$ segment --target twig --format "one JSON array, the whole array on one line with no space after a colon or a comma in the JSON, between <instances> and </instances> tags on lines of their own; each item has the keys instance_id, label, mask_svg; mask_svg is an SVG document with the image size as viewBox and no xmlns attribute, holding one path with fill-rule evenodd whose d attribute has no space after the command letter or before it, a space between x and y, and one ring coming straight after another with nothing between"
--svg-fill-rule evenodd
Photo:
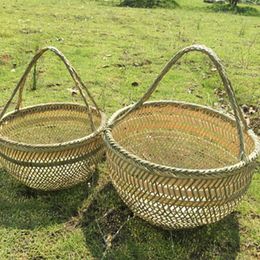
<instances>
[{"instance_id":1,"label":"twig","mask_svg":"<svg viewBox=\"0 0 260 260\"><path fill-rule=\"evenodd\" d=\"M136 216L132 216L128 215L127 219L119 228L115 233L113 236L108 236L105 240L106 247L104 252L103 253L101 260L105 259L105 258L107 254L111 248L112 247L112 243L114 240L118 235L124 226L131 220ZM103 238L104 240L104 237Z\"/></svg>"},{"instance_id":2,"label":"twig","mask_svg":"<svg viewBox=\"0 0 260 260\"><path fill-rule=\"evenodd\" d=\"M98 227L100 233L102 237L105 244L107 243L106 240L104 233L103 233L98 221L96 219L95 221Z\"/></svg>"},{"instance_id":3,"label":"twig","mask_svg":"<svg viewBox=\"0 0 260 260\"><path fill-rule=\"evenodd\" d=\"M100 219L104 218L115 210L115 208L112 208L110 209L102 216L96 219L96 220L100 220Z\"/></svg>"},{"instance_id":4,"label":"twig","mask_svg":"<svg viewBox=\"0 0 260 260\"><path fill-rule=\"evenodd\" d=\"M172 232L170 229L169 233L170 232L171 243L171 247L173 254L174 252L174 248L173 239Z\"/></svg>"}]
</instances>

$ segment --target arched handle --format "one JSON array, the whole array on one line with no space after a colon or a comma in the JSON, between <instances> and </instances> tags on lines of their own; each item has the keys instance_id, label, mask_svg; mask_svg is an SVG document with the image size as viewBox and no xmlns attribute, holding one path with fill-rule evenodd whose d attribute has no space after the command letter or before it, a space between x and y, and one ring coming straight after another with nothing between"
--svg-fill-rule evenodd
<instances>
[{"instance_id":1,"label":"arched handle","mask_svg":"<svg viewBox=\"0 0 260 260\"><path fill-rule=\"evenodd\" d=\"M28 65L24 73L20 79L13 92L10 98L4 107L0 115L0 120L2 119L14 97L19 90L19 92L18 99L16 107L16 111L20 109L22 104L22 97L25 83L28 76L32 68L36 63L39 58L47 51L51 51L55 54L62 60L70 74L78 89L80 93L87 108L88 114L90 120L92 131L96 130L95 129L92 116L88 102L85 96L84 91L85 91L90 99L93 103L99 113L101 113L96 103L87 88L84 84L76 71L72 66L67 59L57 48L50 46L49 46L39 50L32 59L31 61Z\"/></svg>"},{"instance_id":2,"label":"arched handle","mask_svg":"<svg viewBox=\"0 0 260 260\"><path fill-rule=\"evenodd\" d=\"M234 92L233 88L229 79L228 78L224 68L220 60L213 50L203 45L192 45L181 50L169 61L154 81L147 91L140 100L131 107L128 111L118 118L118 120L122 120L126 115L140 107L144 102L148 100L157 87L159 83L171 68L183 55L190 52L195 51L201 52L207 55L211 60L217 69L229 98L234 114L236 122L236 125L240 143L240 159L246 161L245 146L243 131L242 124L246 130L247 129L247 125L243 117L242 111L238 105Z\"/></svg>"}]
</instances>

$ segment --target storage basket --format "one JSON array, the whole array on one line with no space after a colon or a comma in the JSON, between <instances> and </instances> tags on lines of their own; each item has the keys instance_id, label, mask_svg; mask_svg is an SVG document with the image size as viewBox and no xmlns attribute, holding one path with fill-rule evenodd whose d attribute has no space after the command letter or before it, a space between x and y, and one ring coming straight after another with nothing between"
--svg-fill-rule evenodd
<instances>
[{"instance_id":1,"label":"storage basket","mask_svg":"<svg viewBox=\"0 0 260 260\"><path fill-rule=\"evenodd\" d=\"M68 187L84 181L89 177L104 154L104 144L101 136L105 123L105 115L99 109L97 105L75 70L61 52L53 47L47 47L38 51L28 66L0 115L0 158L2 166L13 176L26 185L32 188L44 190L55 190ZM84 102L84 105L73 103L56 103L42 104L24 108L21 108L23 90L26 79L30 71L37 61L46 51L50 51L57 55L63 62L70 74ZM16 110L8 114L5 113L18 91L19 92ZM93 102L95 107L89 106L86 96Z\"/></svg>"},{"instance_id":2,"label":"storage basket","mask_svg":"<svg viewBox=\"0 0 260 260\"><path fill-rule=\"evenodd\" d=\"M193 45L178 52L168 63L139 102L115 112L108 122L104 135L104 139L107 146L107 159L112 183L124 201L135 214L153 224L168 229L189 228L211 223L218 221L231 212L241 199L249 186L256 163L256 159L260 152L259 140L252 130L248 130L237 102L230 82L223 67L215 53L210 49L201 45ZM197 51L205 54L211 59L218 71L230 100L234 113L234 117L205 106L177 101L163 101L145 102L155 90L159 82L175 63L185 54L192 51Z\"/></svg>"}]
</instances>

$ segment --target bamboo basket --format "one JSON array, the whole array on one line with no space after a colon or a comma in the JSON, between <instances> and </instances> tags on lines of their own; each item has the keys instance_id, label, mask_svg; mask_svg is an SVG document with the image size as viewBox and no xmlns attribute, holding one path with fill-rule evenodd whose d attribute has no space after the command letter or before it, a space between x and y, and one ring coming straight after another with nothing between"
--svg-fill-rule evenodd
<instances>
[{"instance_id":1,"label":"bamboo basket","mask_svg":"<svg viewBox=\"0 0 260 260\"><path fill-rule=\"evenodd\" d=\"M53 47L47 47L38 51L29 64L0 115L0 160L3 167L13 176L24 184L32 188L43 190L55 190L72 186L88 179L95 169L97 164L104 155L104 144L101 136L105 123L105 115L99 109L96 103L75 70L61 52ZM50 51L58 56L65 65L71 76L84 102L84 105L73 103L55 103L41 104L25 108L21 108L24 85L29 73L38 60L46 51ZM18 93L18 99L16 110L7 114L6 111L17 93ZM90 106L85 95L93 102L94 107Z\"/></svg>"},{"instance_id":2,"label":"bamboo basket","mask_svg":"<svg viewBox=\"0 0 260 260\"><path fill-rule=\"evenodd\" d=\"M107 160L111 178L114 186L123 200L137 216L155 225L168 229L191 228L218 221L230 213L242 198L249 186L260 150L259 140L252 130L248 129L236 100L232 86L219 59L211 49L201 45L192 45L181 50L171 59L141 99L133 105L124 108L114 113L109 120L104 134L104 138L107 148ZM167 100L163 101L146 102L164 76L177 61L185 54L194 51L201 52L209 57L217 69L229 98L234 114L231 116L205 106L184 102Z\"/></svg>"}]
</instances>

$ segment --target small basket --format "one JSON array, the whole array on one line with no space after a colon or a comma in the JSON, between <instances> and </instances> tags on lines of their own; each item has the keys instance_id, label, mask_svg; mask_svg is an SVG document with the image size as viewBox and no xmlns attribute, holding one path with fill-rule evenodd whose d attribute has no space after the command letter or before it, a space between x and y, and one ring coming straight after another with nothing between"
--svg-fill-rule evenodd
<instances>
[{"instance_id":1,"label":"small basket","mask_svg":"<svg viewBox=\"0 0 260 260\"><path fill-rule=\"evenodd\" d=\"M216 222L231 212L241 199L249 186L256 163L256 159L260 151L259 140L252 130L248 130L237 102L230 82L227 77L224 69L215 53L209 48L199 45L193 45L180 51L171 59L139 102L131 106L121 109L112 115L105 130L104 139L107 146L107 159L112 183L124 201L135 214L153 224L168 229L190 228ZM218 71L230 100L234 113L235 118L205 106L177 101L165 101L145 102L155 90L159 82L175 63L185 54L192 51L196 51L204 53L212 60Z\"/></svg>"},{"instance_id":2,"label":"small basket","mask_svg":"<svg viewBox=\"0 0 260 260\"><path fill-rule=\"evenodd\" d=\"M86 87L83 83L75 70L61 52L53 47L47 47L38 51L28 66L0 115L0 160L2 165L10 174L29 187L42 190L55 190L72 186L88 179L95 169L97 164L104 155L104 144L101 136L105 123L105 115L99 109ZM57 55L64 63L76 85L77 88L84 101L84 105L73 103L53 103L37 105L21 109L22 97L25 82L30 71L39 58L48 50ZM19 90L18 100L16 110L6 115L5 114L14 97ZM87 94L90 100L94 103L95 107L90 107L84 94Z\"/></svg>"}]
</instances>

